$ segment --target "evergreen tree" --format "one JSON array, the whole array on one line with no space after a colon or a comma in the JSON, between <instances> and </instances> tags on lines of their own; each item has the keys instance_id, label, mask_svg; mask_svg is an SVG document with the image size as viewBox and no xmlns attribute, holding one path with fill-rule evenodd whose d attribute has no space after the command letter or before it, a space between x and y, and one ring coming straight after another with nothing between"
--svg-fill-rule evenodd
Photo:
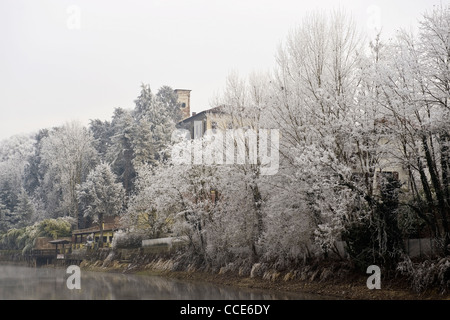
<instances>
[{"instance_id":1,"label":"evergreen tree","mask_svg":"<svg viewBox=\"0 0 450 320\"><path fill-rule=\"evenodd\" d=\"M166 85L161 87L158 91L156 95L156 99L161 105L163 109L168 111L172 118L175 123L179 122L182 118L180 106L177 95L173 89L169 86Z\"/></svg>"},{"instance_id":2,"label":"evergreen tree","mask_svg":"<svg viewBox=\"0 0 450 320\"><path fill-rule=\"evenodd\" d=\"M20 227L24 227L30 224L31 219L34 214L35 210L33 204L25 190L23 189L18 198L18 203L15 210L15 213L17 217L18 221L17 226Z\"/></svg>"},{"instance_id":3,"label":"evergreen tree","mask_svg":"<svg viewBox=\"0 0 450 320\"><path fill-rule=\"evenodd\" d=\"M49 135L49 130L45 129L41 129L35 136L34 153L28 157L28 166L25 167L24 179L24 187L27 192L31 195L38 193L39 189L44 178L44 173L41 167L41 155L42 143L43 139Z\"/></svg>"},{"instance_id":4,"label":"evergreen tree","mask_svg":"<svg viewBox=\"0 0 450 320\"><path fill-rule=\"evenodd\" d=\"M133 166L134 152L133 148L134 130L134 121L131 112L122 108L115 108L111 124L111 145L108 149L107 154L107 161L111 164L113 172L118 176L128 195L133 191L133 182L136 174Z\"/></svg>"},{"instance_id":5,"label":"evergreen tree","mask_svg":"<svg viewBox=\"0 0 450 320\"><path fill-rule=\"evenodd\" d=\"M122 212L124 201L125 191L121 183L116 182L116 177L112 171L110 165L102 163L89 173L86 181L78 188L77 193L78 199L83 209L84 216L92 217L97 220L100 230L99 248L103 246L103 224L105 216L114 216L118 215Z\"/></svg>"},{"instance_id":6,"label":"evergreen tree","mask_svg":"<svg viewBox=\"0 0 450 320\"><path fill-rule=\"evenodd\" d=\"M149 86L143 85L141 93L135 101L136 106L134 112L136 121L135 124L134 149L136 157L135 164L138 165L146 163L154 166L167 157L165 151L170 142L171 135L175 127L175 119L179 119L180 114L177 107L176 96L173 90L167 86L163 86L158 92L155 98L151 93Z\"/></svg>"},{"instance_id":7,"label":"evergreen tree","mask_svg":"<svg viewBox=\"0 0 450 320\"><path fill-rule=\"evenodd\" d=\"M151 91L150 85L146 84L141 84L141 90L140 94L134 102L135 102L135 106L133 114L135 119L138 120L142 119L142 118L147 116L152 113L152 109L154 105L154 101L155 99L153 94Z\"/></svg>"},{"instance_id":8,"label":"evergreen tree","mask_svg":"<svg viewBox=\"0 0 450 320\"><path fill-rule=\"evenodd\" d=\"M94 145L101 159L105 162L108 149L111 147L112 143L113 130L112 125L109 121L104 121L97 119L90 121L89 129L93 136L94 140Z\"/></svg>"}]
</instances>

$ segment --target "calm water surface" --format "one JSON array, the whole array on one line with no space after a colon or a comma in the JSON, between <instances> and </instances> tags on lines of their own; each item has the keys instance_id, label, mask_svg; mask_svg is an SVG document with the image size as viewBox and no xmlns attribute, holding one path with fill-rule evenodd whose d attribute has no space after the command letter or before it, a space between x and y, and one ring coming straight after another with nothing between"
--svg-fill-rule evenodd
<instances>
[{"instance_id":1,"label":"calm water surface","mask_svg":"<svg viewBox=\"0 0 450 320\"><path fill-rule=\"evenodd\" d=\"M283 293L260 290L233 288L206 283L194 282L187 282L155 276L151 276L81 271L81 289L68 289L66 283L67 279L70 275L66 273L66 269L60 268L35 268L12 265L0 265L0 300L117 300L202 300L206 299L213 300L282 300L294 299L298 300L319 299L325 298L317 295L290 293Z\"/></svg>"}]
</instances>

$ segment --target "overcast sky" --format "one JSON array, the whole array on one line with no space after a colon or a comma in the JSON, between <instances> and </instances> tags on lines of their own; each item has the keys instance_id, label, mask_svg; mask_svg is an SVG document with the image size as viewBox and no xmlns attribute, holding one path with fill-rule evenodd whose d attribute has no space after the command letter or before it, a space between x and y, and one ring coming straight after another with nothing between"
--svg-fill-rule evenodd
<instances>
[{"instance_id":1,"label":"overcast sky","mask_svg":"<svg viewBox=\"0 0 450 320\"><path fill-rule=\"evenodd\" d=\"M85 124L91 119L110 120L115 107L133 108L135 98L139 95L141 83L149 84L155 94L162 85L191 90L191 111L201 111L209 108L211 98L223 88L227 74L234 70L243 76L255 70L265 71L273 68L276 49L291 29L299 24L304 13L317 9L331 9L339 5L353 15L363 30L370 32L374 25L381 24L386 35L391 35L397 28L415 26L424 11L442 0L397 0L345 1L325 0L303 1L277 0L273 1L257 0L141 0L123 1L101 0L0 0L0 140L15 134L33 132L39 129L60 125L67 121L78 120Z\"/></svg>"}]
</instances>

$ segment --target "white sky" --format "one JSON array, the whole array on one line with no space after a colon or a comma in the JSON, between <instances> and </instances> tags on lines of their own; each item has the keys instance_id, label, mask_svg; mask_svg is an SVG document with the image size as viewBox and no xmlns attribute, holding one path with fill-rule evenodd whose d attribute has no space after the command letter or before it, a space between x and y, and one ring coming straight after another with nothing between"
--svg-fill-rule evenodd
<instances>
[{"instance_id":1,"label":"white sky","mask_svg":"<svg viewBox=\"0 0 450 320\"><path fill-rule=\"evenodd\" d=\"M132 108L134 99L139 95L141 83L149 83L154 93L164 84L174 88L191 89L191 111L201 111L209 108L211 98L223 88L227 74L234 69L244 76L255 70L265 71L273 68L276 49L290 30L298 24L304 14L317 8L332 9L338 5L353 14L363 31L379 21L388 35L398 28L416 26L421 15L435 4L446 3L441 0L392 0L348 1L318 0L311 1L269 0L135 0L128 1L76 0L0 0L0 139L16 134L29 132L60 125L67 121L78 120L85 124L91 119L110 120L115 107Z\"/></svg>"}]
</instances>

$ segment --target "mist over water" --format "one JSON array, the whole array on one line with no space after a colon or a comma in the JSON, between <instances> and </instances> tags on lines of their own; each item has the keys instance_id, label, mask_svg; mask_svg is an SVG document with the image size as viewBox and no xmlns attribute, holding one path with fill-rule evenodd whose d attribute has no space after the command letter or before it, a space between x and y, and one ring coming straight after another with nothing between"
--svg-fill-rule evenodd
<instances>
[{"instance_id":1,"label":"mist over water","mask_svg":"<svg viewBox=\"0 0 450 320\"><path fill-rule=\"evenodd\" d=\"M81 271L81 289L68 290L66 282L69 275L64 268L33 268L22 266L0 265L0 300L208 300L286 300L293 299L297 300L320 299L320 296L305 294L270 292L260 290L240 289L214 285L209 283L194 283L154 276L133 275L127 274Z\"/></svg>"}]
</instances>

